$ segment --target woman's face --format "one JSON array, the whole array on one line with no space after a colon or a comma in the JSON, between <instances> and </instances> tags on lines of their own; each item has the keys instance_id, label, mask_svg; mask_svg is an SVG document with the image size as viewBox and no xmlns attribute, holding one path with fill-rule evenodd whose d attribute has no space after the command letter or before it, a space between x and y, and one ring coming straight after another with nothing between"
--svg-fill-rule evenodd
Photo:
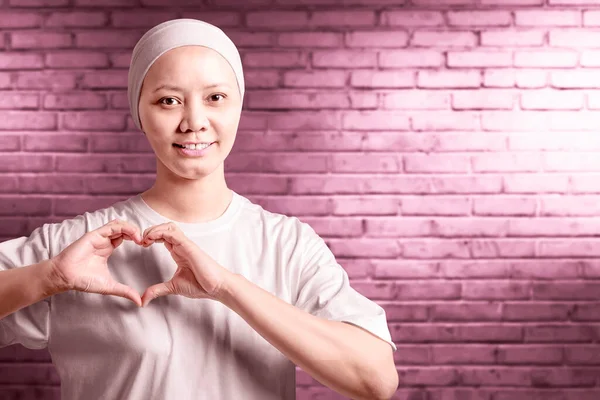
<instances>
[{"instance_id":1,"label":"woman's face","mask_svg":"<svg viewBox=\"0 0 600 400\"><path fill-rule=\"evenodd\" d=\"M227 61L218 53L212 49L200 46L184 46L170 50L158 58L150 68L144 79L140 93L139 112L142 129L146 135L158 159L159 167L180 177L190 179L198 179L208 175L221 166L232 149L241 115L242 101L238 88L235 74ZM196 144L195 148L182 149L181 146L190 143ZM209 147L202 149L205 145L210 143Z\"/></svg>"}]
</instances>

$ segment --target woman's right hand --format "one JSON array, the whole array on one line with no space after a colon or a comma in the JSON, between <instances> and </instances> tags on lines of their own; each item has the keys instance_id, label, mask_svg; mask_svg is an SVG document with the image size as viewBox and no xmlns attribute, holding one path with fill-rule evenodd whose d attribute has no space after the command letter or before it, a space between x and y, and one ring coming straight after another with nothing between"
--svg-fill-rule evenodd
<instances>
[{"instance_id":1,"label":"woman's right hand","mask_svg":"<svg viewBox=\"0 0 600 400\"><path fill-rule=\"evenodd\" d=\"M142 304L140 294L131 288L114 280L109 271L107 261L117 247L125 240L131 240L141 245L141 234L139 229L126 221L114 220L97 229L87 233L67 247L60 253L50 260L53 270L53 275L57 280L57 285L66 290L73 290L85 292L119 296L131 300L140 307Z\"/></svg>"}]
</instances>

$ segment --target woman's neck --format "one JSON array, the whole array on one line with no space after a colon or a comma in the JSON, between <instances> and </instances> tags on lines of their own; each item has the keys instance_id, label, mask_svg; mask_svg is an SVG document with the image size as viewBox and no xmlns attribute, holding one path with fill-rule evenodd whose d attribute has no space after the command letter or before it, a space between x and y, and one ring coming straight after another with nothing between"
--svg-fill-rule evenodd
<instances>
[{"instance_id":1,"label":"woman's neck","mask_svg":"<svg viewBox=\"0 0 600 400\"><path fill-rule=\"evenodd\" d=\"M186 223L197 223L206 222L216 219L226 211L232 199L233 193L227 186L224 177L219 178L217 170L214 173L202 179L194 180L184 180L162 179L159 175L153 186L142 194L142 198L154 211L171 220Z\"/></svg>"}]
</instances>

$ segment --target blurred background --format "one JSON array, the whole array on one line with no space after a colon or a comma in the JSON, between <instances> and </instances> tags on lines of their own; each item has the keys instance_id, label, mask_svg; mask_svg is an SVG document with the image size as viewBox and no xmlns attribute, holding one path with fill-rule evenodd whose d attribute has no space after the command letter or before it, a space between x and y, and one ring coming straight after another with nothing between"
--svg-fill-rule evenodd
<instances>
[{"instance_id":1,"label":"blurred background","mask_svg":"<svg viewBox=\"0 0 600 400\"><path fill-rule=\"evenodd\" d=\"M131 49L146 30L165 20L182 17L203 19L224 29L242 53L247 89L237 142L225 165L229 187L269 210L299 217L324 237L358 291L384 307L397 351L394 355L401 383L394 399L423 400L588 400L600 398L600 239L600 20L600 0L0 0L0 241L29 234L35 227L101 208L146 190L152 184L155 168L152 150L130 119L126 93ZM60 380L47 352L12 346L0 350L0 399L59 399ZM343 399L297 368L297 399Z\"/></svg>"}]
</instances>

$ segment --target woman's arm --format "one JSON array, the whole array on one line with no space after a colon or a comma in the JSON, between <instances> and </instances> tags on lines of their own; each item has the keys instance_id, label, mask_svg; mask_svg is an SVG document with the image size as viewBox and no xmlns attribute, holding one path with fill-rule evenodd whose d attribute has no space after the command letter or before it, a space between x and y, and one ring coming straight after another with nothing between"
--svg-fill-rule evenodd
<instances>
[{"instance_id":1,"label":"woman's arm","mask_svg":"<svg viewBox=\"0 0 600 400\"><path fill-rule=\"evenodd\" d=\"M51 260L45 260L39 263L12 269L0 271L0 320L13 313L21 309L44 299L55 294L66 291L58 277L54 273L53 265Z\"/></svg>"}]
</instances>

